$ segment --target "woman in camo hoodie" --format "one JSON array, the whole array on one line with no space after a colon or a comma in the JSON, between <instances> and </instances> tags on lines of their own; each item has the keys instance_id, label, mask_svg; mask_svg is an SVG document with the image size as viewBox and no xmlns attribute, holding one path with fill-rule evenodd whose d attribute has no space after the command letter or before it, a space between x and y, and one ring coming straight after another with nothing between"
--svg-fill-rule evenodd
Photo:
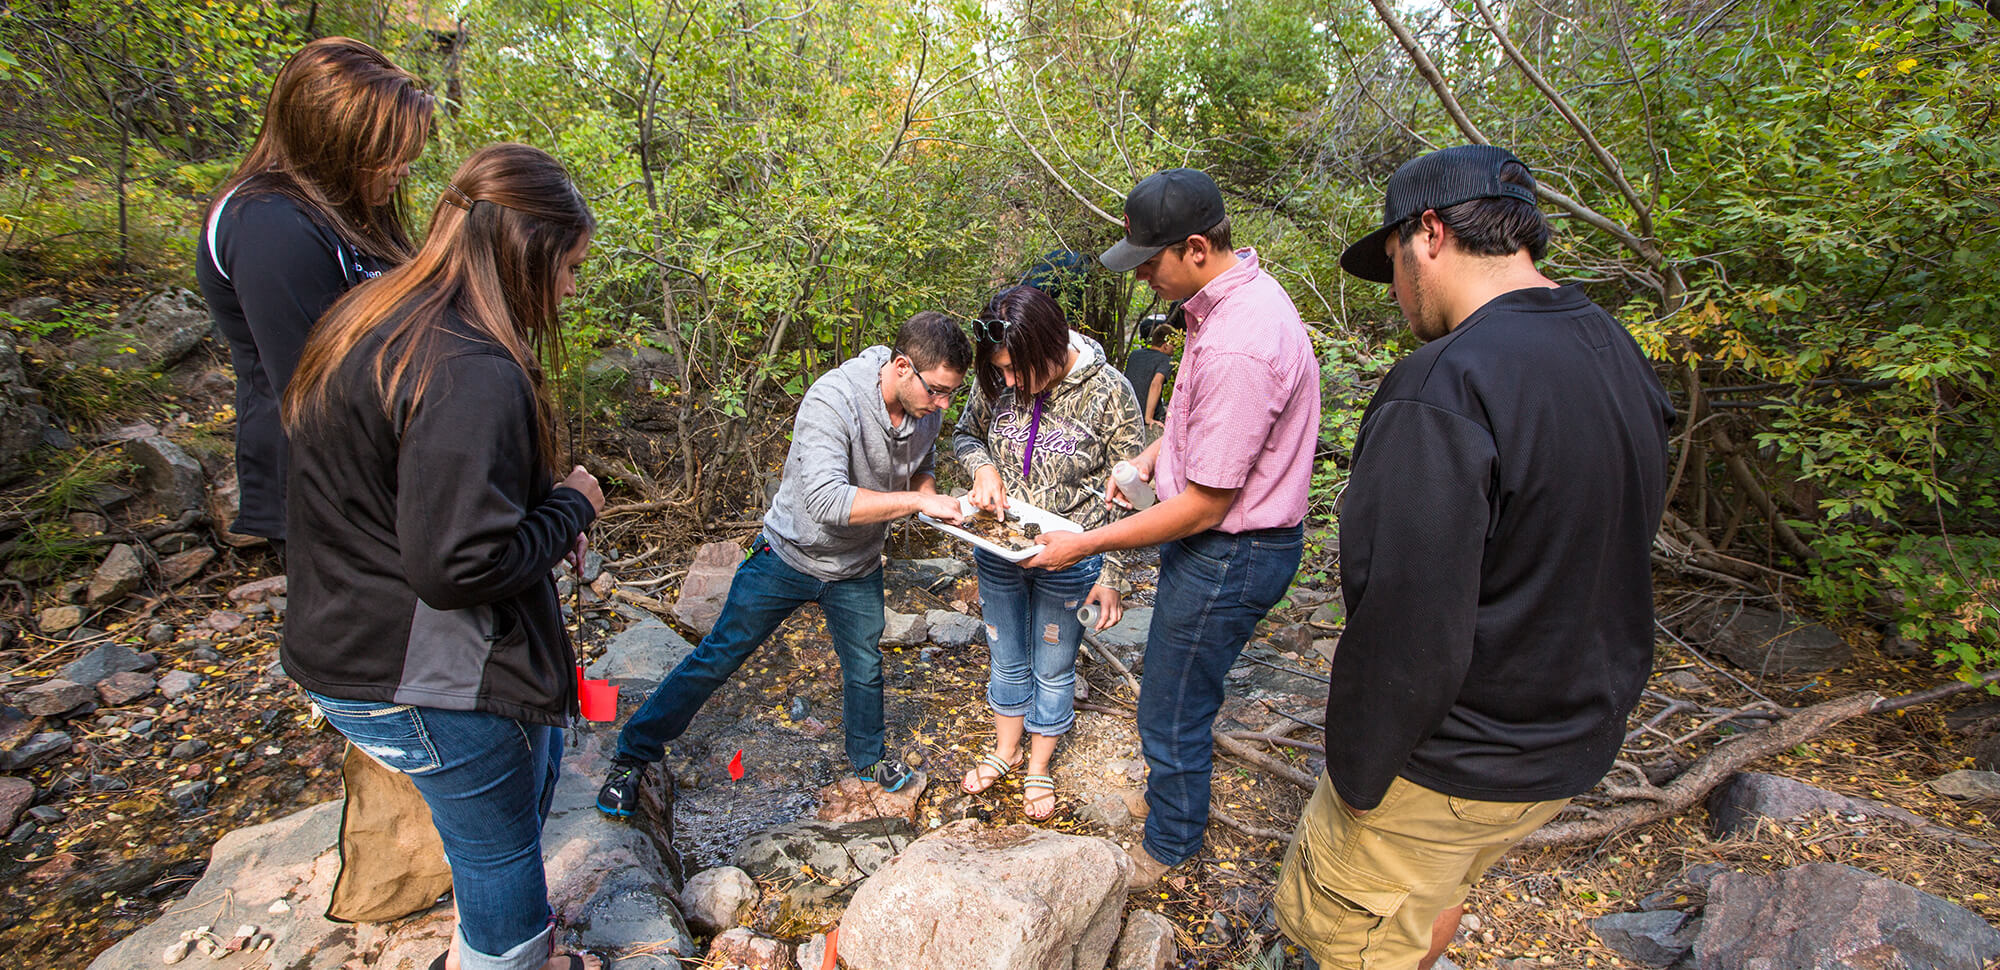
<instances>
[{"instance_id":1,"label":"woman in camo hoodie","mask_svg":"<svg viewBox=\"0 0 2000 970\"><path fill-rule=\"evenodd\" d=\"M968 500L986 510L999 510L1012 498L1070 518L1087 529L1104 524L1114 515L1103 499L1112 465L1141 451L1146 443L1138 401L1122 374L1109 365L1098 342L1068 329L1058 304L1037 289L1019 285L995 296L974 326L976 385L956 429L953 450L975 480ZM1023 811L1032 819L1053 816L1058 799L1049 766L1058 738L1072 727L1076 655L1083 632L1075 611L1086 602L1100 605L1099 631L1118 621L1127 587L1122 567L1114 556L1091 556L1064 570L1027 569L980 549L974 552L990 653L988 700L995 716L996 746L962 780L966 792L981 793L1024 764Z\"/></svg>"}]
</instances>

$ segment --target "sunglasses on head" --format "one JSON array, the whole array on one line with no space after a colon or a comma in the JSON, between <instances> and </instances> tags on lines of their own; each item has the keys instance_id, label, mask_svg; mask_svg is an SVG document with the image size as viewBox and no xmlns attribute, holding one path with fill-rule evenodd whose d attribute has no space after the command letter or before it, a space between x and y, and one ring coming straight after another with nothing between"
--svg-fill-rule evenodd
<instances>
[{"instance_id":1,"label":"sunglasses on head","mask_svg":"<svg viewBox=\"0 0 2000 970\"><path fill-rule=\"evenodd\" d=\"M1005 331L1011 325L1011 321L996 319L977 319L971 322L975 339L991 343L999 343L1003 340Z\"/></svg>"}]
</instances>

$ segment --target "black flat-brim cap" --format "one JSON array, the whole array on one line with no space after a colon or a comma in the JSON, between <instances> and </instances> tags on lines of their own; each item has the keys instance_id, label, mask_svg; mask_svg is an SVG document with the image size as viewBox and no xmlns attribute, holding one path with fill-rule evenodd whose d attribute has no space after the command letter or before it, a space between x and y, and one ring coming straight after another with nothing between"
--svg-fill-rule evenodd
<instances>
[{"instance_id":1,"label":"black flat-brim cap","mask_svg":"<svg viewBox=\"0 0 2000 970\"><path fill-rule=\"evenodd\" d=\"M1508 150L1490 145L1464 145L1432 152L1405 163L1388 179L1381 226L1343 250L1339 263L1347 272L1362 279L1384 284L1393 283L1393 269L1384 246L1387 238L1401 223L1422 213L1484 198L1508 198L1537 203L1534 187L1500 181L1501 170L1509 162L1520 163Z\"/></svg>"},{"instance_id":2,"label":"black flat-brim cap","mask_svg":"<svg viewBox=\"0 0 2000 970\"><path fill-rule=\"evenodd\" d=\"M1216 226L1225 214L1223 198L1214 181L1202 171L1176 167L1156 173L1139 182L1127 197L1124 209L1126 237L1099 257L1100 263L1116 273L1128 272L1144 263L1165 248Z\"/></svg>"}]
</instances>

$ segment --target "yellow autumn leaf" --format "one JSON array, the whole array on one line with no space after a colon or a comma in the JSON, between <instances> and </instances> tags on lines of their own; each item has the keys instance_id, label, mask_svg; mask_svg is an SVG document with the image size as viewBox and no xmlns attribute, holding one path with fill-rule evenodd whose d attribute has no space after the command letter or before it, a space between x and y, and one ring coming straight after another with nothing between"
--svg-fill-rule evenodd
<instances>
[{"instance_id":1,"label":"yellow autumn leaf","mask_svg":"<svg viewBox=\"0 0 2000 970\"><path fill-rule=\"evenodd\" d=\"M1897 72L1901 74L1907 74L1913 71L1919 64L1918 60L1914 58L1905 58L1895 64Z\"/></svg>"}]
</instances>

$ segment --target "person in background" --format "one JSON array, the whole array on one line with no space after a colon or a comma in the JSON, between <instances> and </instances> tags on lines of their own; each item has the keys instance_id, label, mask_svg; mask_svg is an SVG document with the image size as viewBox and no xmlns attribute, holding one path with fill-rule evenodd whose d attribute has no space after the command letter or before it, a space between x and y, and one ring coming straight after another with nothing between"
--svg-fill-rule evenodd
<instances>
[{"instance_id":1,"label":"person in background","mask_svg":"<svg viewBox=\"0 0 2000 970\"><path fill-rule=\"evenodd\" d=\"M1131 463L1156 489L1157 505L1084 533L1044 533L1044 550L1024 565L1059 570L1096 553L1161 543L1159 581L1146 644L1137 724L1149 770L1144 841L1132 849L1131 889L1147 888L1200 851L1207 825L1213 764L1212 725L1223 701L1224 678L1256 626L1287 590L1302 555L1303 530L1320 414L1319 367L1307 332L1290 298L1249 249L1231 250L1231 229L1219 189L1205 173L1175 168L1142 179L1126 199L1127 237L1099 258L1112 271L1132 271L1162 299L1183 302L1188 339L1164 434ZM1106 501L1123 500L1114 482L1106 480Z\"/></svg>"},{"instance_id":2,"label":"person in background","mask_svg":"<svg viewBox=\"0 0 2000 970\"><path fill-rule=\"evenodd\" d=\"M1654 623L1650 552L1665 500L1670 402L1632 336L1576 286L1559 286L1536 269L1551 234L1528 168L1501 147L1472 145L1433 152L1401 166L1388 182L1382 226L1344 251L1341 265L1357 278L1387 284L1422 347L1394 366L1365 410L1340 515L1341 573L1348 620L1329 673L1326 766L1282 865L1275 905L1282 931L1329 967L1431 967L1455 935L1464 898L1486 869L1610 769L1651 669Z\"/></svg>"},{"instance_id":3,"label":"person in background","mask_svg":"<svg viewBox=\"0 0 2000 970\"><path fill-rule=\"evenodd\" d=\"M342 37L326 37L308 43L279 70L268 96L263 124L247 155L220 188L207 210L197 244L197 284L229 349L236 380L236 463L241 510L229 530L268 539L284 556L287 447L279 416L280 401L313 326L335 299L358 283L408 259L413 252L400 187L428 138L435 102L415 78L366 43Z\"/></svg>"},{"instance_id":4,"label":"person in background","mask_svg":"<svg viewBox=\"0 0 2000 970\"><path fill-rule=\"evenodd\" d=\"M1168 348L1174 327L1170 325L1168 316L1145 317L1141 338L1145 345L1133 349L1127 359L1124 374L1141 404L1141 412L1148 427L1149 436L1155 436L1164 426L1166 389L1172 385L1175 366Z\"/></svg>"},{"instance_id":5,"label":"person in background","mask_svg":"<svg viewBox=\"0 0 2000 970\"><path fill-rule=\"evenodd\" d=\"M383 766L407 775L429 808L450 865L458 919L451 949L431 965L446 970L593 970L601 961L554 953L540 839L560 768L561 726L578 710L575 663L550 570L567 555L582 556L582 531L604 506L599 484L581 465L564 472L548 377L560 364L558 305L571 294L594 227L592 213L558 161L533 147L502 144L476 151L453 175L414 258L343 297L309 339L283 403L292 448L288 511L290 602L280 655L285 670L330 724Z\"/></svg>"},{"instance_id":6,"label":"person in background","mask_svg":"<svg viewBox=\"0 0 2000 970\"><path fill-rule=\"evenodd\" d=\"M781 484L750 556L736 571L721 613L711 631L650 695L619 733L617 752L595 803L603 814L625 818L637 809L645 769L664 758L664 746L681 735L707 700L795 610L809 602L819 602L844 675L842 720L848 757L855 773L892 792L901 789L916 772L886 754L880 640L885 624L883 549L890 521L920 512L950 523L960 519L960 502L936 491L933 450L946 410L962 388L973 350L959 326L940 312L919 312L902 326L892 347L872 346L814 382L801 401Z\"/></svg>"},{"instance_id":7,"label":"person in background","mask_svg":"<svg viewBox=\"0 0 2000 970\"><path fill-rule=\"evenodd\" d=\"M996 515L1017 499L1091 527L1114 518L1100 491L1114 464L1140 452L1146 443L1135 397L1097 342L1069 328L1057 303L1038 289L1019 285L993 297L974 324L977 392L962 413L953 440L955 455L974 478L968 501ZM1027 569L982 548L974 551L990 658L987 700L994 714L996 745L961 781L965 791L978 795L1024 764L1023 811L1032 820L1048 819L1057 810L1056 784L1049 768L1055 747L1074 722L1075 659L1084 632L1076 611L1086 602L1100 607L1095 629L1108 629L1122 617L1122 595L1130 590L1116 556L1089 556L1062 570Z\"/></svg>"}]
</instances>

